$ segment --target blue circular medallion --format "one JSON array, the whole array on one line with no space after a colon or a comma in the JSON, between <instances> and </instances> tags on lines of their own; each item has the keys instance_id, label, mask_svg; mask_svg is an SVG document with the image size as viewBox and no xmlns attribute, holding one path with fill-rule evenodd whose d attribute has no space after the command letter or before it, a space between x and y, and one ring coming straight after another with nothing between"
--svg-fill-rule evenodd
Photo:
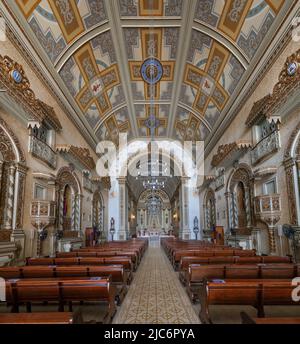
<instances>
[{"instance_id":1,"label":"blue circular medallion","mask_svg":"<svg viewBox=\"0 0 300 344\"><path fill-rule=\"evenodd\" d=\"M22 79L22 75L18 72L20 71L14 70L11 72L11 76L16 83L21 83Z\"/></svg>"},{"instance_id":2,"label":"blue circular medallion","mask_svg":"<svg viewBox=\"0 0 300 344\"><path fill-rule=\"evenodd\" d=\"M298 66L296 62L292 62L288 65L287 70L287 72L289 76L292 76L296 74L298 67Z\"/></svg>"},{"instance_id":3,"label":"blue circular medallion","mask_svg":"<svg viewBox=\"0 0 300 344\"><path fill-rule=\"evenodd\" d=\"M145 121L145 126L150 129L155 129L159 127L160 123L160 122L154 115L150 115Z\"/></svg>"},{"instance_id":4,"label":"blue circular medallion","mask_svg":"<svg viewBox=\"0 0 300 344\"><path fill-rule=\"evenodd\" d=\"M158 60L154 58L147 58L143 63L141 67L141 75L144 81L150 84L155 84L160 81L163 75L163 69L162 65L159 60Z\"/></svg>"}]
</instances>

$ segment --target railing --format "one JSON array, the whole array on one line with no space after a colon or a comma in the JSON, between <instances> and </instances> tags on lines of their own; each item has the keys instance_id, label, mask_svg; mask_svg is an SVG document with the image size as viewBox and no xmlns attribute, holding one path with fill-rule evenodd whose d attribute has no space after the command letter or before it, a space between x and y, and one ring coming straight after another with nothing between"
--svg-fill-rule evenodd
<instances>
[{"instance_id":1,"label":"railing","mask_svg":"<svg viewBox=\"0 0 300 344\"><path fill-rule=\"evenodd\" d=\"M277 151L280 147L280 137L278 129L266 137L264 138L253 148L251 152L251 156L252 164L255 164L266 158L269 155Z\"/></svg>"},{"instance_id":2,"label":"railing","mask_svg":"<svg viewBox=\"0 0 300 344\"><path fill-rule=\"evenodd\" d=\"M261 220L265 222L271 227L275 226L276 223L280 220L281 214L281 208L280 195L278 194L273 194L271 195L266 195L256 196L254 200L255 204L255 214L256 218Z\"/></svg>"},{"instance_id":3,"label":"railing","mask_svg":"<svg viewBox=\"0 0 300 344\"><path fill-rule=\"evenodd\" d=\"M273 194L271 195L266 195L256 196L255 199L255 211L256 215L261 214L273 212L281 212L280 195L278 194Z\"/></svg>"},{"instance_id":4,"label":"railing","mask_svg":"<svg viewBox=\"0 0 300 344\"><path fill-rule=\"evenodd\" d=\"M29 139L29 152L35 157L41 160L47 164L49 166L55 169L57 165L57 156L55 151L46 143L42 141L35 136L30 134Z\"/></svg>"},{"instance_id":5,"label":"railing","mask_svg":"<svg viewBox=\"0 0 300 344\"><path fill-rule=\"evenodd\" d=\"M55 215L56 205L55 201L35 200L31 202L31 214L32 224L39 230L45 228L50 224L54 224L55 220Z\"/></svg>"}]
</instances>

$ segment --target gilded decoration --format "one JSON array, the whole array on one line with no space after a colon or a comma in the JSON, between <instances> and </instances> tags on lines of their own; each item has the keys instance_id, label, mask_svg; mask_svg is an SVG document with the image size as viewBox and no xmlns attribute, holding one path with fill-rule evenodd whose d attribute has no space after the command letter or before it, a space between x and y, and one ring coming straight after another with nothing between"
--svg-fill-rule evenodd
<instances>
[{"instance_id":1,"label":"gilded decoration","mask_svg":"<svg viewBox=\"0 0 300 344\"><path fill-rule=\"evenodd\" d=\"M96 166L94 160L90 155L90 153L89 149L81 147L77 147L72 145L57 145L56 150L58 151L57 152L70 154L72 156L84 166L89 170L93 170Z\"/></svg>"},{"instance_id":2,"label":"gilded decoration","mask_svg":"<svg viewBox=\"0 0 300 344\"><path fill-rule=\"evenodd\" d=\"M21 104L30 117L30 119L33 119L41 123L44 121L48 122L52 125L55 130L61 129L61 125L54 111L54 109L35 97L35 93L30 87L30 83L28 79L22 66L8 56L4 56L4 57L0 55L0 86L7 90L8 93L16 102Z\"/></svg>"},{"instance_id":3,"label":"gilded decoration","mask_svg":"<svg viewBox=\"0 0 300 344\"><path fill-rule=\"evenodd\" d=\"M251 143L248 141L244 141L240 140L242 141L237 141L232 143L221 145L218 148L217 153L213 156L211 164L214 167L219 166L225 159L228 160L230 156L231 156L235 153L239 152L241 153L245 152L251 147Z\"/></svg>"}]
</instances>

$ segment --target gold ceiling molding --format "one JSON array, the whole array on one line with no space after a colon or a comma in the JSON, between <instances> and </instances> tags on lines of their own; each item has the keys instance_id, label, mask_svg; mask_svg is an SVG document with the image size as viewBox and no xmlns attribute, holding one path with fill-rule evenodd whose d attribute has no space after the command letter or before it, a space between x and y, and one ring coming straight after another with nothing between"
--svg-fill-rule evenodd
<instances>
[{"instance_id":1,"label":"gold ceiling molding","mask_svg":"<svg viewBox=\"0 0 300 344\"><path fill-rule=\"evenodd\" d=\"M292 94L296 89L300 87L300 49L287 58L283 68L279 75L278 81L274 86L272 95L270 101L268 105L267 114L269 118L283 102L286 102L288 96Z\"/></svg>"},{"instance_id":2,"label":"gold ceiling molding","mask_svg":"<svg viewBox=\"0 0 300 344\"><path fill-rule=\"evenodd\" d=\"M89 170L93 170L96 166L94 161L93 159L90 155L89 149L81 147L77 147L72 145L61 144L56 146L56 151L60 153L65 153L69 154L78 161Z\"/></svg>"},{"instance_id":3,"label":"gold ceiling molding","mask_svg":"<svg viewBox=\"0 0 300 344\"><path fill-rule=\"evenodd\" d=\"M263 117L266 116L266 110L271 99L271 95L269 94L267 95L261 99L255 102L253 106L247 119L245 124L249 127L253 126L256 123Z\"/></svg>"},{"instance_id":4,"label":"gold ceiling molding","mask_svg":"<svg viewBox=\"0 0 300 344\"><path fill-rule=\"evenodd\" d=\"M288 96L290 96L294 91L300 87L300 49L287 58L285 63L279 75L278 80L273 89L273 93L267 95L261 99L254 103L254 104L246 121L246 125L249 127L253 126L259 120L264 117L270 119L272 116L280 106L282 104L287 101Z\"/></svg>"},{"instance_id":5,"label":"gold ceiling molding","mask_svg":"<svg viewBox=\"0 0 300 344\"><path fill-rule=\"evenodd\" d=\"M213 156L211 164L214 168L220 165L225 159L230 161L232 157L237 153L243 153L247 151L248 149L252 147L251 142L246 140L240 140L227 144L223 145L219 145L217 153Z\"/></svg>"},{"instance_id":6,"label":"gold ceiling molding","mask_svg":"<svg viewBox=\"0 0 300 344\"><path fill-rule=\"evenodd\" d=\"M7 92L17 103L21 103L24 109L29 115L33 119L41 123L44 121L48 123L56 130L62 129L61 125L55 112L54 109L35 97L35 93L30 87L30 83L28 79L22 66L8 56L4 56L4 57L0 55L0 84L3 88L7 89Z\"/></svg>"}]
</instances>

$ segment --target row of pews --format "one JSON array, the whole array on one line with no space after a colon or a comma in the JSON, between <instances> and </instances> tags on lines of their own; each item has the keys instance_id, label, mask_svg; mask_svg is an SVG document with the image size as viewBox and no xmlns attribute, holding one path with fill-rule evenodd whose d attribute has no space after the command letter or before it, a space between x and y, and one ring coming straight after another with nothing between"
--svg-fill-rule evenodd
<instances>
[{"instance_id":1,"label":"row of pews","mask_svg":"<svg viewBox=\"0 0 300 344\"><path fill-rule=\"evenodd\" d=\"M71 252L57 253L56 257L32 258L27 258L25 266L9 266L0 268L0 277L5 279L6 297L6 311L0 313L0 324L23 323L65 324L82 323L111 323L116 312L117 306L121 304L133 279L134 271L136 271L148 246L148 240L134 239L126 242L113 241L100 246L79 249Z\"/></svg>"},{"instance_id":2,"label":"row of pews","mask_svg":"<svg viewBox=\"0 0 300 344\"><path fill-rule=\"evenodd\" d=\"M257 318L252 318L243 311L241 315L242 323L262 324L269 323L278 323L279 318L265 318L265 305L300 305L298 301L293 301L292 294L295 287L291 281L296 277L300 276L300 264L295 264L291 256L257 256L254 250L246 250L217 245L205 242L164 239L161 244L175 270L179 271L179 279L186 289L188 295L193 303L200 302L200 311L199 316L203 324L213 323L211 312L211 305L230 305L253 306L257 311ZM281 318L282 323L299 323L300 318Z\"/></svg>"}]
</instances>

